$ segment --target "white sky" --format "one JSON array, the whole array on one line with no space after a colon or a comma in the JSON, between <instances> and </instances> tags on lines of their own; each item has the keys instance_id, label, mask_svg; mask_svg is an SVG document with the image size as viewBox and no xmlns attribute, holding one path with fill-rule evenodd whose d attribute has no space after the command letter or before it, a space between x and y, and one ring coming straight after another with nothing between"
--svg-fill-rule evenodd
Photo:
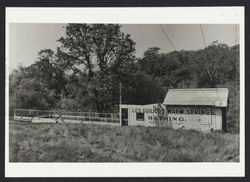
<instances>
[{"instance_id":1,"label":"white sky","mask_svg":"<svg viewBox=\"0 0 250 182\"><path fill-rule=\"evenodd\" d=\"M10 70L16 69L19 64L26 66L30 65L36 61L38 52L43 49L51 49L55 51L59 44L56 40L63 36L65 31L63 27L66 24L45 24L39 23L25 24L21 23L15 24L11 23L9 27L9 66ZM166 53L173 50L170 44L157 24L136 24L132 25L126 24L128 25L122 25L121 31L130 34L132 39L136 42L136 57L142 57L144 52L150 47L160 47L162 52ZM194 25L188 24L183 25L177 24L175 25L167 24L162 26L167 33L176 50L195 50L204 48L203 38L198 24ZM217 40L221 43L225 43L231 46L239 43L238 31L238 26L231 24L206 24L202 26L207 45L213 41Z\"/></svg>"}]
</instances>

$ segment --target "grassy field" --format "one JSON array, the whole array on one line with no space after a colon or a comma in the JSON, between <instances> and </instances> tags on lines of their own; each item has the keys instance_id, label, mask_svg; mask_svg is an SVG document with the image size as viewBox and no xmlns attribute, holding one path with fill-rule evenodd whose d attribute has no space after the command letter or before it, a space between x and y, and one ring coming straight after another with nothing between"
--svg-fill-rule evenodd
<instances>
[{"instance_id":1,"label":"grassy field","mask_svg":"<svg viewBox=\"0 0 250 182\"><path fill-rule=\"evenodd\" d=\"M96 125L62 124L44 124L18 123L10 122L10 162L239 162L239 135L227 133L203 133L196 131L174 130L166 128L127 127L103 126Z\"/></svg>"}]
</instances>

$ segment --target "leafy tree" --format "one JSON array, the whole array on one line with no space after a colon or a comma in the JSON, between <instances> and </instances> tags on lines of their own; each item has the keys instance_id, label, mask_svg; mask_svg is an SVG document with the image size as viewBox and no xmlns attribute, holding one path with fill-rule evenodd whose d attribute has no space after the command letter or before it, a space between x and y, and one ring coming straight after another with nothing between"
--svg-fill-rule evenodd
<instances>
[{"instance_id":1,"label":"leafy tree","mask_svg":"<svg viewBox=\"0 0 250 182\"><path fill-rule=\"evenodd\" d=\"M38 61L32 66L37 67L38 73L37 71L36 77L41 81L45 83L48 89L54 89L55 93L54 97L59 100L61 95L62 94L67 96L69 94L66 89L65 86L67 83L66 69L67 69L63 63L62 62L53 51L49 49L44 49L46 50L41 50L38 54Z\"/></svg>"},{"instance_id":2,"label":"leafy tree","mask_svg":"<svg viewBox=\"0 0 250 182\"><path fill-rule=\"evenodd\" d=\"M214 41L205 49L197 51L194 55L195 71L196 69L197 77L199 78L198 82L198 86L201 87L217 87L217 85L227 82L229 80L233 80L237 73L236 70L237 65L236 65L238 61L235 60L236 56L232 56L232 50L225 44L221 44L216 41Z\"/></svg>"},{"instance_id":3,"label":"leafy tree","mask_svg":"<svg viewBox=\"0 0 250 182\"><path fill-rule=\"evenodd\" d=\"M159 51L160 49L156 47L152 47L154 48L149 48L144 54L143 58L138 60L139 69L143 72L153 77L153 78L157 78L161 81L162 89L166 92L168 88L187 87L189 86L189 83L191 76L189 53L185 51L181 51L179 52L175 51L167 54L160 54Z\"/></svg>"},{"instance_id":4,"label":"leafy tree","mask_svg":"<svg viewBox=\"0 0 250 182\"><path fill-rule=\"evenodd\" d=\"M117 75L117 70L124 73L133 65L135 58L134 54L135 48L135 44L130 38L130 34L125 34L120 31L120 25L108 24L69 24L65 27L66 31L66 35L58 40L61 44L57 51L57 56L59 60L67 66L67 70L71 70L76 76L79 82L75 82L75 87L78 92L73 96L80 100L81 106L86 106L93 110L102 111L113 106L117 99L113 98L117 90L118 83L122 81L122 78ZM68 85L73 85L69 83Z\"/></svg>"},{"instance_id":5,"label":"leafy tree","mask_svg":"<svg viewBox=\"0 0 250 182\"><path fill-rule=\"evenodd\" d=\"M45 84L39 80L38 80L36 76L35 76L38 71L35 66L30 66L26 68L20 67L19 68L19 69L13 71L11 75L10 76L10 95L12 103L10 107L17 108L27 108L44 109L48 108L49 105L52 105L53 99L53 90L49 90Z\"/></svg>"},{"instance_id":6,"label":"leafy tree","mask_svg":"<svg viewBox=\"0 0 250 182\"><path fill-rule=\"evenodd\" d=\"M141 72L137 72L137 73L132 74L129 81L124 85L123 86L123 99L124 103L129 104L138 104L142 105L147 104L158 103L163 102L164 94L161 89L161 86L159 80L155 79L154 79L150 76L146 74Z\"/></svg>"},{"instance_id":7,"label":"leafy tree","mask_svg":"<svg viewBox=\"0 0 250 182\"><path fill-rule=\"evenodd\" d=\"M17 91L18 91L18 97L17 99L18 107L23 108L27 108L32 109L30 108L41 109L47 109L50 103L52 97L50 96L53 94L53 90L52 92L46 88L47 87L40 82L39 82L35 79L30 79L28 80L24 79L20 85Z\"/></svg>"},{"instance_id":8,"label":"leafy tree","mask_svg":"<svg viewBox=\"0 0 250 182\"><path fill-rule=\"evenodd\" d=\"M161 71L156 68L158 67L159 69L161 65L162 66L160 62L160 56L159 52L160 48L156 47L152 47L150 48L144 52L144 54L143 58L138 60L139 65L139 69L144 72L155 77L155 76L159 76L160 72Z\"/></svg>"},{"instance_id":9,"label":"leafy tree","mask_svg":"<svg viewBox=\"0 0 250 182\"><path fill-rule=\"evenodd\" d=\"M108 24L69 24L65 27L66 29L66 35L58 40L61 44L61 46L58 51L57 55L63 60L67 63L68 67L76 73L82 72L83 73L87 73L89 78L93 78L95 70L105 71L107 69L118 60L122 60L125 62L129 62L134 60L135 43L130 39L130 34L125 34L120 31L120 25Z\"/></svg>"}]
</instances>

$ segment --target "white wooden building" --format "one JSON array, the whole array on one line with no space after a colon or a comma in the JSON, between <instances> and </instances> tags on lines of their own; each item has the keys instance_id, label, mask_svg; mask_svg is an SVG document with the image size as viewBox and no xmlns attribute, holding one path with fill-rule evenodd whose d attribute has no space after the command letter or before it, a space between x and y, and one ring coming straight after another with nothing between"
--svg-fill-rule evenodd
<instances>
[{"instance_id":1,"label":"white wooden building","mask_svg":"<svg viewBox=\"0 0 250 182\"><path fill-rule=\"evenodd\" d=\"M228 88L199 88L197 89L170 89L167 94L162 104L138 105L120 105L120 122L121 126L134 126L138 125L145 126L165 126L171 127L175 129L181 128L182 129L192 129L204 131L226 130L226 110L228 102Z\"/></svg>"},{"instance_id":2,"label":"white wooden building","mask_svg":"<svg viewBox=\"0 0 250 182\"><path fill-rule=\"evenodd\" d=\"M120 122L121 126L157 126L159 120L161 120L165 118L166 116L166 110L164 105L162 104L151 104L147 105L120 105Z\"/></svg>"},{"instance_id":3,"label":"white wooden building","mask_svg":"<svg viewBox=\"0 0 250 182\"><path fill-rule=\"evenodd\" d=\"M167 94L165 98L163 103L166 107L168 115L169 120L173 123L173 127L176 128L194 129L204 131L226 130L226 112L228 101L228 88L199 88L197 89L170 89Z\"/></svg>"}]
</instances>

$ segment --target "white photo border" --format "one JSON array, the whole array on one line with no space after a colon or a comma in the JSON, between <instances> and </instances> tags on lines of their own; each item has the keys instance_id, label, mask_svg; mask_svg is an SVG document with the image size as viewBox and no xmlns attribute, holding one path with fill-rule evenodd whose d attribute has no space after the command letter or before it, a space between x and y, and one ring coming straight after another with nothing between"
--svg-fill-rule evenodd
<instances>
[{"instance_id":1,"label":"white photo border","mask_svg":"<svg viewBox=\"0 0 250 182\"><path fill-rule=\"evenodd\" d=\"M6 62L5 67L6 71L5 100L5 177L244 177L245 175L245 59L244 10L244 6L240 7L173 7L151 8L6 8L6 32L5 36L6 42ZM9 78L9 23L109 23L132 24L239 24L240 38L240 162L223 162L187 163L189 162L181 163L168 162L154 163L19 163L9 162Z\"/></svg>"}]
</instances>

